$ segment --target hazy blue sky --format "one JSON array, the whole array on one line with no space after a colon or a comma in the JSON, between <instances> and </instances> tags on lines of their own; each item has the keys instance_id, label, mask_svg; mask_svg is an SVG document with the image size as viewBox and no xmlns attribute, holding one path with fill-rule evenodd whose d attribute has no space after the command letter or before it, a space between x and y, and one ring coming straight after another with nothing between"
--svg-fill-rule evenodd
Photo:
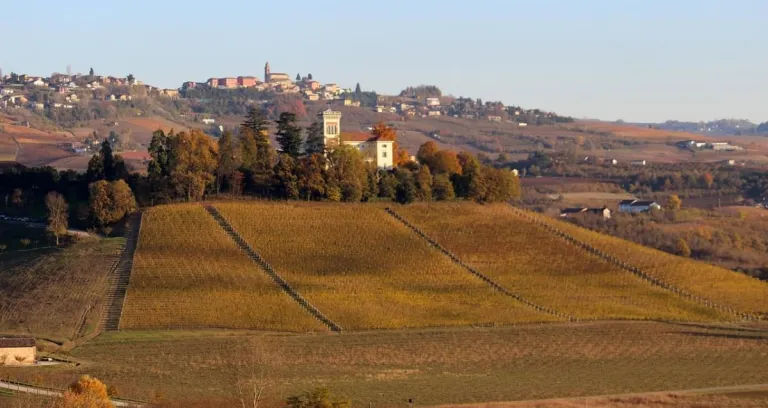
<instances>
[{"instance_id":1,"label":"hazy blue sky","mask_svg":"<svg viewBox=\"0 0 768 408\"><path fill-rule=\"evenodd\" d=\"M550 110L578 117L593 117L607 120L658 121L669 119L702 120L729 117L768 121L768 0L739 1L677 0L449 1L415 0L359 1L244 1L160 0L55 2L51 0L30 0L5 3L0 14L0 66L6 74L12 71L39 74L64 71L69 63L75 72L87 72L92 65L99 74L134 75L148 83L176 88L185 80L202 81L212 76L255 75L263 79L263 65L268 59L274 72L311 73L317 80L353 87L359 81L364 89L393 94L408 85L437 84L448 94L477 97Z\"/></svg>"}]
</instances>

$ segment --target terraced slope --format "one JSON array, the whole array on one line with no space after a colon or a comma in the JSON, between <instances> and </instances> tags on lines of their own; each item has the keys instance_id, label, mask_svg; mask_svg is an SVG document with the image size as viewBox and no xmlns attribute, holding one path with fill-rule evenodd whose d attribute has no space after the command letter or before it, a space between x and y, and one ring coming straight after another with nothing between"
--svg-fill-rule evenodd
<instances>
[{"instance_id":1,"label":"terraced slope","mask_svg":"<svg viewBox=\"0 0 768 408\"><path fill-rule=\"evenodd\" d=\"M571 224L539 215L533 214L544 221L599 249L608 252L654 276L679 288L717 303L744 312L762 316L768 319L768 283L722 268L705 263L676 256L614 237L597 233Z\"/></svg>"},{"instance_id":2,"label":"terraced slope","mask_svg":"<svg viewBox=\"0 0 768 408\"><path fill-rule=\"evenodd\" d=\"M15 259L13 253L0 254L0 333L27 334L59 340L74 339L97 330L101 320L103 306L106 298L108 274L117 262L124 242L123 238L87 239L62 250L20 252Z\"/></svg>"},{"instance_id":3,"label":"terraced slope","mask_svg":"<svg viewBox=\"0 0 768 408\"><path fill-rule=\"evenodd\" d=\"M368 205L238 203L215 203L216 207L242 237L298 292L346 330L364 329L522 323L557 320L496 291L440 253L384 212L382 208Z\"/></svg>"},{"instance_id":4,"label":"terraced slope","mask_svg":"<svg viewBox=\"0 0 768 408\"><path fill-rule=\"evenodd\" d=\"M556 237L539 226L520 217L507 205L482 206L473 204L420 204L398 207L396 211L465 262L504 286L535 302L572 315L580 319L662 319L696 321L721 320L731 318L712 309L684 299L672 293L653 286L632 274L608 263Z\"/></svg>"},{"instance_id":5,"label":"terraced slope","mask_svg":"<svg viewBox=\"0 0 768 408\"><path fill-rule=\"evenodd\" d=\"M153 207L144 214L142 227L120 325L120 329L145 329L234 328L303 331L323 331L327 329L297 305L242 251L199 204Z\"/></svg>"}]
</instances>

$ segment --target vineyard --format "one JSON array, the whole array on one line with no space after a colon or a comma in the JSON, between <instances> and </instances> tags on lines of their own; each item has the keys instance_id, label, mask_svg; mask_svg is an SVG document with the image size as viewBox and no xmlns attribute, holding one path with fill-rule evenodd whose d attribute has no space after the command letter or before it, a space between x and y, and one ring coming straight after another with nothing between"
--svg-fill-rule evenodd
<instances>
[{"instance_id":1,"label":"vineyard","mask_svg":"<svg viewBox=\"0 0 768 408\"><path fill-rule=\"evenodd\" d=\"M72 357L91 362L87 367L41 367L22 370L0 367L0 377L63 388L85 372L117 387L124 397L151 400L160 390L168 400L212 400L211 404L194 406L240 406L239 392L251 390L250 384L264 384L264 406L279 406L284 397L321 386L351 398L354 406L397 407L412 397L420 406L629 393L768 383L768 342L765 329L699 324L624 321L486 328L449 328L350 332L340 335L250 333L236 330L202 331L109 332L72 351Z\"/></svg>"},{"instance_id":2,"label":"vineyard","mask_svg":"<svg viewBox=\"0 0 768 408\"><path fill-rule=\"evenodd\" d=\"M315 203L219 202L207 208L197 204L153 207L145 215L120 327L124 329L158 329L229 328L289 331L328 331L328 322L346 330L517 324L577 320L660 320L709 322L738 320L738 316L657 285L560 237L508 205L420 204L398 207L392 216L380 206ZM715 302L744 311L765 312L768 285L739 274L657 252L547 219L563 229L569 228L589 242L679 287ZM700 277L704 275L712 277L710 288ZM324 326L316 317L328 318Z\"/></svg>"},{"instance_id":3,"label":"vineyard","mask_svg":"<svg viewBox=\"0 0 768 408\"><path fill-rule=\"evenodd\" d=\"M139 242L120 324L120 329L251 328L296 331L325 331L321 324L307 314L275 285L262 270L243 253L199 204L154 207L145 212L139 238Z\"/></svg>"},{"instance_id":4,"label":"vineyard","mask_svg":"<svg viewBox=\"0 0 768 408\"><path fill-rule=\"evenodd\" d=\"M465 262L502 285L515 291L537 303L572 314L579 319L657 319L691 321L721 320L729 317L714 310L679 297L672 293L653 286L631 274L557 238L535 224L522 218L505 205L420 204L400 207L396 211Z\"/></svg>"},{"instance_id":5,"label":"vineyard","mask_svg":"<svg viewBox=\"0 0 768 408\"><path fill-rule=\"evenodd\" d=\"M531 213L528 214L601 250L608 252L621 259L674 286L722 305L756 315L768 316L768 284L751 277L708 264L683 258L617 238L584 229L571 224Z\"/></svg>"},{"instance_id":6,"label":"vineyard","mask_svg":"<svg viewBox=\"0 0 768 408\"><path fill-rule=\"evenodd\" d=\"M381 207L365 205L235 203L216 203L216 207L253 248L294 288L324 313L347 330L366 329L498 324L556 321L556 317L541 313L491 288L432 248L387 214Z\"/></svg>"},{"instance_id":7,"label":"vineyard","mask_svg":"<svg viewBox=\"0 0 768 408\"><path fill-rule=\"evenodd\" d=\"M103 240L86 240L65 249L47 252L31 251L13 257L11 252L0 255L0 331L7 333L43 335L56 340L70 340L97 330L101 317L107 282L108 273L117 261L123 240L118 238Z\"/></svg>"}]
</instances>

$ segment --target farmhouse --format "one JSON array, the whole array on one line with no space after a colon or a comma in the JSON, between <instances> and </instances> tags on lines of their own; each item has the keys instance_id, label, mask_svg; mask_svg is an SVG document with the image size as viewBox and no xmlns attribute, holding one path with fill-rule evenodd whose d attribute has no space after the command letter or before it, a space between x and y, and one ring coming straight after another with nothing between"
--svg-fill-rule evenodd
<instances>
[{"instance_id":1,"label":"farmhouse","mask_svg":"<svg viewBox=\"0 0 768 408\"><path fill-rule=\"evenodd\" d=\"M342 133L340 128L341 112L333 111L329 109L320 114L323 120L324 144L326 149L330 149L341 144L352 146L356 148L363 153L366 161L373 163L379 168L384 169L393 169L394 141L388 140L381 140L377 137L367 133L358 132L352 133Z\"/></svg>"},{"instance_id":2,"label":"farmhouse","mask_svg":"<svg viewBox=\"0 0 768 408\"><path fill-rule=\"evenodd\" d=\"M662 209L660 205L654 201L650 200L624 200L619 203L619 211L627 213L635 213L648 212L652 209L658 210Z\"/></svg>"},{"instance_id":3,"label":"farmhouse","mask_svg":"<svg viewBox=\"0 0 768 408\"><path fill-rule=\"evenodd\" d=\"M635 160L630 162L630 164L633 166L645 166L646 164L646 160Z\"/></svg>"},{"instance_id":4,"label":"farmhouse","mask_svg":"<svg viewBox=\"0 0 768 408\"><path fill-rule=\"evenodd\" d=\"M596 215L600 216L605 219L611 219L611 210L605 207L599 208L576 207L574 208L566 208L561 211L560 217L567 218L588 214Z\"/></svg>"},{"instance_id":5,"label":"farmhouse","mask_svg":"<svg viewBox=\"0 0 768 408\"><path fill-rule=\"evenodd\" d=\"M35 340L32 338L0 338L0 366L5 365L29 365L34 364L36 356L36 349Z\"/></svg>"}]
</instances>

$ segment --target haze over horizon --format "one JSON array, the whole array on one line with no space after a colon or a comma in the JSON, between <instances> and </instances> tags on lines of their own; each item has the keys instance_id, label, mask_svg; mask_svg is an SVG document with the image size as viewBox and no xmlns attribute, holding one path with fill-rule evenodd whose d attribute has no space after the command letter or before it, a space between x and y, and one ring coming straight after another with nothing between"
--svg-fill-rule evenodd
<instances>
[{"instance_id":1,"label":"haze over horizon","mask_svg":"<svg viewBox=\"0 0 768 408\"><path fill-rule=\"evenodd\" d=\"M222 0L211 5L201 0L104 4L89 0L58 8L43 0L5 5L0 24L4 40L0 46L0 66L5 74L12 72L47 75L54 71L63 72L70 63L74 72L87 72L92 66L98 74L133 75L151 85L176 88L184 81L203 81L209 77L253 75L263 79L263 65L268 60L274 72L312 74L317 80L353 88L358 81L364 89L392 95L409 85L434 84L447 93L554 111L565 115L634 122L693 121L740 117L758 123L768 120L762 101L768 93L768 55L766 51L768 27L762 20L768 12L768 2L756 0L721 1L703 0L613 2L605 0L575 2L556 0L530 2L486 1L459 4L435 1L389 1L386 5L339 1L251 4Z\"/></svg>"}]
</instances>

